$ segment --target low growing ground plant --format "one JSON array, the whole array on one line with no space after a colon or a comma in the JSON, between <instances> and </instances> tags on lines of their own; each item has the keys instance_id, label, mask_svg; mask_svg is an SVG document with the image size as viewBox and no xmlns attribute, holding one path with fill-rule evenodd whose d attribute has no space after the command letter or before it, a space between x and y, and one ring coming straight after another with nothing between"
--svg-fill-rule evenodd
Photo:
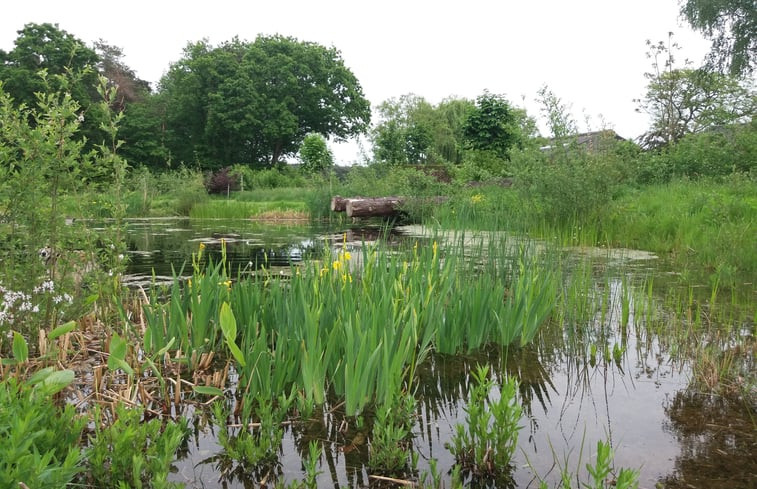
<instances>
[{"instance_id":1,"label":"low growing ground plant","mask_svg":"<svg viewBox=\"0 0 757 489\"><path fill-rule=\"evenodd\" d=\"M408 394L403 394L390 403L386 404L378 409L375 416L370 438L370 445L368 465L374 474L399 477L405 476L414 466L410 443L416 408L416 402L413 396Z\"/></svg>"},{"instance_id":2,"label":"low growing ground plant","mask_svg":"<svg viewBox=\"0 0 757 489\"><path fill-rule=\"evenodd\" d=\"M218 431L218 441L224 452L215 457L224 474L238 472L246 474L245 479L251 474L258 480L264 480L278 471L278 457L284 433L282 426L292 398L279 397L276 402L262 397L250 397L242 401L239 423L233 426L228 423L232 413L228 405L223 401L217 401L213 406L213 422Z\"/></svg>"},{"instance_id":3,"label":"low growing ground plant","mask_svg":"<svg viewBox=\"0 0 757 489\"><path fill-rule=\"evenodd\" d=\"M587 476L582 480L578 473L574 474L567 467L567 463L561 467L560 475L561 480L555 487L559 489L638 489L639 471L635 469L621 468L615 472L613 465L614 456L610 443L600 440L597 443L596 456L594 464L589 463L585 465ZM548 483L542 480L539 485L539 489L549 489Z\"/></svg>"},{"instance_id":4,"label":"low growing ground plant","mask_svg":"<svg viewBox=\"0 0 757 489\"><path fill-rule=\"evenodd\" d=\"M176 422L155 418L145 422L143 409L118 404L114 413L115 419L105 419L106 413L101 410L96 411L94 417L95 429L85 452L87 465L87 483L103 488L158 489L177 488L183 485L167 481L171 466L176 457L176 453L188 434L187 419L181 418Z\"/></svg>"},{"instance_id":5,"label":"low growing ground plant","mask_svg":"<svg viewBox=\"0 0 757 489\"><path fill-rule=\"evenodd\" d=\"M449 449L463 469L475 478L488 478L503 482L508 480L513 469L512 461L517 445L522 409L517 399L517 381L512 378L503 379L499 387L499 399L493 399L492 390L495 384L493 379L489 377L489 366L479 366L471 373L474 382L466 408L466 423L457 425Z\"/></svg>"}]
</instances>

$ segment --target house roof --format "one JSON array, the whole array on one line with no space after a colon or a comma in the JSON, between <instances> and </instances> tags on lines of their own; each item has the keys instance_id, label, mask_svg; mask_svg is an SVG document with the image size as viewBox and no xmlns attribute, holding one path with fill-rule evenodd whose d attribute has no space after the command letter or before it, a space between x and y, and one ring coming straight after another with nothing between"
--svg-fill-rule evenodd
<instances>
[{"instance_id":1,"label":"house roof","mask_svg":"<svg viewBox=\"0 0 757 489\"><path fill-rule=\"evenodd\" d=\"M560 138L553 138L549 139L549 144L541 147L540 150L549 150L559 146L566 147L575 144L581 146L585 146L590 150L598 150L603 148L609 141L625 141L625 139L617 134L613 129L604 130L582 133Z\"/></svg>"}]
</instances>

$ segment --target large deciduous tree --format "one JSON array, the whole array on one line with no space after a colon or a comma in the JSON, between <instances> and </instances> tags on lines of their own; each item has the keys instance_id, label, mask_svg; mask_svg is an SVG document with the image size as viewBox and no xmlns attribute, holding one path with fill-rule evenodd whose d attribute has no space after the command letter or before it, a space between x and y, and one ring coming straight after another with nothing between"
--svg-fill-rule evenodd
<instances>
[{"instance_id":1,"label":"large deciduous tree","mask_svg":"<svg viewBox=\"0 0 757 489\"><path fill-rule=\"evenodd\" d=\"M688 21L692 27L700 31L712 40L711 60L723 71L728 71L733 75L739 75L751 73L757 64L757 5L754 0L686 0L682 2L681 13Z\"/></svg>"},{"instance_id":2,"label":"large deciduous tree","mask_svg":"<svg viewBox=\"0 0 757 489\"><path fill-rule=\"evenodd\" d=\"M93 143L101 142L104 135L100 130L103 117L96 88L98 83L96 67L99 59L95 51L88 47L84 43L55 24L46 23L40 24L28 23L19 31L12 50L7 52L0 50L0 79L3 83L4 90L11 96L16 104L32 108L37 108L37 93L62 91L70 94L80 107L80 116L83 120L80 130ZM72 74L63 78L54 75Z\"/></svg>"},{"instance_id":3,"label":"large deciduous tree","mask_svg":"<svg viewBox=\"0 0 757 489\"><path fill-rule=\"evenodd\" d=\"M365 132L370 120L370 106L356 77L345 65L337 49L281 36L261 36L251 43L234 39L213 48L205 40L188 45L181 60L174 64L161 81L160 88L166 107L166 143L173 159L212 168L237 163L268 166L296 153L307 133L317 133L340 141Z\"/></svg>"}]
</instances>

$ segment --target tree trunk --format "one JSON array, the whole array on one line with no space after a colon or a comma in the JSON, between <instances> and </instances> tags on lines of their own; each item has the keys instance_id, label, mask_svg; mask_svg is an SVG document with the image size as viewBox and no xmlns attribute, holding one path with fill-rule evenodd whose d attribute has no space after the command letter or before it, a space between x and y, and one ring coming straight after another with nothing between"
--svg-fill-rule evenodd
<instances>
[{"instance_id":1,"label":"tree trunk","mask_svg":"<svg viewBox=\"0 0 757 489\"><path fill-rule=\"evenodd\" d=\"M331 200L330 209L334 212L346 212L347 203L351 198L346 198L339 196L334 196ZM358 198L360 197L355 197Z\"/></svg>"},{"instance_id":2,"label":"tree trunk","mask_svg":"<svg viewBox=\"0 0 757 489\"><path fill-rule=\"evenodd\" d=\"M348 217L387 217L397 215L404 200L398 197L382 197L380 198L370 198L348 199L346 206L346 212Z\"/></svg>"}]
</instances>

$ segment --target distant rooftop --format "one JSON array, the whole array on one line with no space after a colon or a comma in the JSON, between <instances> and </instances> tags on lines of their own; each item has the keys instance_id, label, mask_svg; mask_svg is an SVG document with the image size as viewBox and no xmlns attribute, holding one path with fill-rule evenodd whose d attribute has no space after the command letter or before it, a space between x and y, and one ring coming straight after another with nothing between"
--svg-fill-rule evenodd
<instances>
[{"instance_id":1,"label":"distant rooftop","mask_svg":"<svg viewBox=\"0 0 757 489\"><path fill-rule=\"evenodd\" d=\"M625 141L625 138L621 137L612 129L603 130L577 134L557 139L553 138L549 140L549 144L539 148L544 151L559 147L567 147L573 144L581 146L586 146L590 151L602 149L609 141Z\"/></svg>"}]
</instances>

